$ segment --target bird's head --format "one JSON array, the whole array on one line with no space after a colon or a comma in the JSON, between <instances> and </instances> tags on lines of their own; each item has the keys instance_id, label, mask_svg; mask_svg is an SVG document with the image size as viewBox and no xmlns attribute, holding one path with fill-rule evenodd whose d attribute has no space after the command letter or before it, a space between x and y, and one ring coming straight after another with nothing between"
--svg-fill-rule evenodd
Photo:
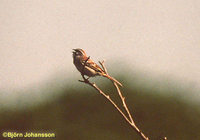
<instances>
[{"instance_id":1,"label":"bird's head","mask_svg":"<svg viewBox=\"0 0 200 140\"><path fill-rule=\"evenodd\" d=\"M75 49L73 49L73 53L72 51L73 54L73 57L87 57L87 56L84 50L79 48Z\"/></svg>"}]
</instances>

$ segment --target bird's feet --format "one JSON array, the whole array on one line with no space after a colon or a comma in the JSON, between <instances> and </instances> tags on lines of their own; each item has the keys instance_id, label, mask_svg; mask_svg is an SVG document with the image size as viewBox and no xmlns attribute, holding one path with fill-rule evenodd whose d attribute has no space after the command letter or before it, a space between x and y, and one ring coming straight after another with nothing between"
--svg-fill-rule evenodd
<instances>
[{"instance_id":1,"label":"bird's feet","mask_svg":"<svg viewBox=\"0 0 200 140\"><path fill-rule=\"evenodd\" d=\"M81 82L89 83L89 79L88 81L89 77L87 78L85 78L83 74L82 76L83 80L78 80Z\"/></svg>"}]
</instances>

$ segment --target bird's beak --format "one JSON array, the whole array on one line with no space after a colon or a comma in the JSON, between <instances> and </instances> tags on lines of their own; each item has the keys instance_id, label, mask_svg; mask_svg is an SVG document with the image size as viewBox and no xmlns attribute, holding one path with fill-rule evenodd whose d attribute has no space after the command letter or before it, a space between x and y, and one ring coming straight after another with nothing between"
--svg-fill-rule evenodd
<instances>
[{"instance_id":1,"label":"bird's beak","mask_svg":"<svg viewBox=\"0 0 200 140\"><path fill-rule=\"evenodd\" d=\"M71 49L73 50L72 53L75 53L76 50L75 49Z\"/></svg>"}]
</instances>

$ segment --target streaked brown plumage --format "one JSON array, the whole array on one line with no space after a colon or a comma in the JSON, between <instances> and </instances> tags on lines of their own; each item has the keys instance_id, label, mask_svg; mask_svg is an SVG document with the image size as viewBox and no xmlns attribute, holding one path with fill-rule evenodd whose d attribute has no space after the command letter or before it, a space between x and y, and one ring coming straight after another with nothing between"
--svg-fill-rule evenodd
<instances>
[{"instance_id":1,"label":"streaked brown plumage","mask_svg":"<svg viewBox=\"0 0 200 140\"><path fill-rule=\"evenodd\" d=\"M87 56L84 50L80 49L72 49L74 50L73 53L73 62L76 67L80 73L84 76L85 75L89 77L100 76L106 77L107 78L115 82L119 85L122 86L122 84L112 77L108 75L103 71L101 67L88 57Z\"/></svg>"}]
</instances>

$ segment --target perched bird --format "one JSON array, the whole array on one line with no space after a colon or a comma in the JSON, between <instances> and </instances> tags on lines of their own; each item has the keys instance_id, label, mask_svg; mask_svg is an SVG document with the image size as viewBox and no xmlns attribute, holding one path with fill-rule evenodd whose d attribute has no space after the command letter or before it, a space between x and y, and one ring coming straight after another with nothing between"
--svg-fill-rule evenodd
<instances>
[{"instance_id":1,"label":"perched bird","mask_svg":"<svg viewBox=\"0 0 200 140\"><path fill-rule=\"evenodd\" d=\"M73 62L76 67L83 77L85 80L84 75L85 75L89 77L90 79L90 77L101 76L105 77L111 80L121 86L122 86L122 84L112 77L105 73L103 69L97 64L92 60L91 61L90 57L87 57L87 55L83 49L79 49L80 48L76 49L73 49Z\"/></svg>"}]
</instances>

